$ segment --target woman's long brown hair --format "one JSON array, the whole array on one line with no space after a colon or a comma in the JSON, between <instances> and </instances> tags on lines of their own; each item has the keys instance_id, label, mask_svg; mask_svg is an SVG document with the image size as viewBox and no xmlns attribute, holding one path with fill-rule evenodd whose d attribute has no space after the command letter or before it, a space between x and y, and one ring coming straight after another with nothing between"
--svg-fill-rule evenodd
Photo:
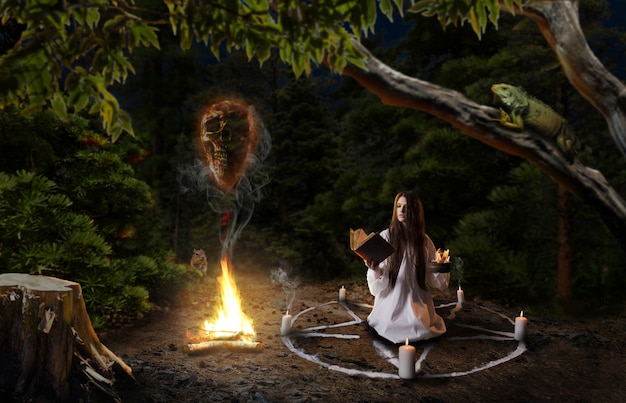
<instances>
[{"instance_id":1,"label":"woman's long brown hair","mask_svg":"<svg viewBox=\"0 0 626 403\"><path fill-rule=\"evenodd\" d=\"M417 194L411 191L405 191L397 194L394 201L392 218L389 227L389 241L396 251L390 256L389 269L389 273L391 286L395 286L401 264L406 251L407 253L407 259L413 260L409 262L409 267L413 266L415 271L418 284L422 289L427 290L425 279L426 263L425 241L426 237L425 230L425 224L423 206ZM406 199L407 205L404 222L399 222L397 218L397 205L398 201L403 195Z\"/></svg>"}]
</instances>

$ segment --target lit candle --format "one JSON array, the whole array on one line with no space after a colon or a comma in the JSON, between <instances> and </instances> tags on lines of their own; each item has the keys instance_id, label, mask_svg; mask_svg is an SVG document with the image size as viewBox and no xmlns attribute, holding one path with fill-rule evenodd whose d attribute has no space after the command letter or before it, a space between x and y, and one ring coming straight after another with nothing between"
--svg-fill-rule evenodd
<instances>
[{"instance_id":1,"label":"lit candle","mask_svg":"<svg viewBox=\"0 0 626 403\"><path fill-rule=\"evenodd\" d=\"M460 285L459 284L459 289L457 291L457 295L458 303L463 303L465 299L464 298L464 291L462 290Z\"/></svg>"},{"instance_id":2,"label":"lit candle","mask_svg":"<svg viewBox=\"0 0 626 403\"><path fill-rule=\"evenodd\" d=\"M287 310L287 312L282 318L281 329L280 331L281 335L285 336L286 335L290 333L292 322L292 315L290 315Z\"/></svg>"},{"instance_id":3,"label":"lit candle","mask_svg":"<svg viewBox=\"0 0 626 403\"><path fill-rule=\"evenodd\" d=\"M525 337L527 324L527 318L523 316L523 311L521 311L520 316L516 317L515 320L515 327L514 336L515 340L519 341L523 341Z\"/></svg>"},{"instance_id":4,"label":"lit candle","mask_svg":"<svg viewBox=\"0 0 626 403\"><path fill-rule=\"evenodd\" d=\"M342 286L339 290L339 301L345 301L346 297L346 290L344 286Z\"/></svg>"},{"instance_id":5,"label":"lit candle","mask_svg":"<svg viewBox=\"0 0 626 403\"><path fill-rule=\"evenodd\" d=\"M415 364L416 348L408 344L408 338L407 336L405 344L399 348L399 374L400 378L406 379L410 379L414 378L415 372Z\"/></svg>"}]
</instances>

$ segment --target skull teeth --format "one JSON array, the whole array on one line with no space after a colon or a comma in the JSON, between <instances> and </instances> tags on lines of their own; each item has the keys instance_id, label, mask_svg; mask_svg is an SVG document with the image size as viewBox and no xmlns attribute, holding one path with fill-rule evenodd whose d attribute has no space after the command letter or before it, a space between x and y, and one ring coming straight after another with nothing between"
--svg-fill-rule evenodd
<instances>
[{"instance_id":1,"label":"skull teeth","mask_svg":"<svg viewBox=\"0 0 626 403\"><path fill-rule=\"evenodd\" d=\"M215 174L219 180L221 180L226 171L228 160L228 156L226 152L223 148L217 145L214 149L213 154L212 167Z\"/></svg>"}]
</instances>

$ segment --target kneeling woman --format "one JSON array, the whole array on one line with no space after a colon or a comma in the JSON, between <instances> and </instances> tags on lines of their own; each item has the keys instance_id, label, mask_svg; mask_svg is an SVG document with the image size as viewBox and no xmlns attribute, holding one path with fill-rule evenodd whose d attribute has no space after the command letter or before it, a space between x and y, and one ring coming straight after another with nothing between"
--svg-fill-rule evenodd
<instances>
[{"instance_id":1,"label":"kneeling woman","mask_svg":"<svg viewBox=\"0 0 626 403\"><path fill-rule=\"evenodd\" d=\"M425 224L423 206L418 196L412 192L400 192L395 197L393 213L389 227L380 233L395 249L394 253L383 262L368 262L367 280L370 292L375 297L374 306L367 320L369 325L382 337L394 343L404 343L407 337L410 342L428 339L439 336L447 331L443 318L436 313L432 297L428 286L442 290L448 288L450 273L426 273L426 263L435 259L436 250L432 241L425 232Z\"/></svg>"}]
</instances>

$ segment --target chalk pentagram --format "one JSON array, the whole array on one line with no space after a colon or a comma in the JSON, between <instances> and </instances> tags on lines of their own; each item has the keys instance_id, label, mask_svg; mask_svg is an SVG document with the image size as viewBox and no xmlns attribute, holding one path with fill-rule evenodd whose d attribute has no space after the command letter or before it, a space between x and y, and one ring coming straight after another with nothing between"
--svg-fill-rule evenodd
<instances>
[{"instance_id":1,"label":"chalk pentagram","mask_svg":"<svg viewBox=\"0 0 626 403\"><path fill-rule=\"evenodd\" d=\"M436 339L420 344L421 353L415 363L416 378L442 378L455 377L467 375L503 364L523 354L526 350L525 343L515 341L513 332L486 329L482 327L465 324L456 324L456 326L470 330L475 335L462 335ZM378 370L379 365L365 365L372 369L352 368L328 362L320 358L318 353L310 353L303 348L299 348L294 344L303 339L316 338L328 338L352 340L363 338L360 334L330 333L321 332L321 330L356 327L364 325L364 319L355 313L351 306L355 307L371 309L371 305L348 300L346 301L332 301L308 308L293 316L292 321L292 326L304 315L314 310L335 305L342 307L352 319L345 322L302 328L281 337L286 347L296 355L330 370L336 371L352 376L360 376L372 378L383 378L400 379L397 372ZM507 350L500 357L483 362L470 368L462 368L462 358L458 370L437 372L437 368L423 369L427 356L448 343L465 341L478 339L512 344L516 347L511 351ZM398 346L391 345L375 338L370 338L377 357L397 369L399 365L397 352ZM462 302L453 302L436 306L437 311L452 307L448 316L447 320L453 320L462 307ZM511 323L509 324L514 325L514 321L508 317L489 308L477 305L472 305ZM360 368L365 364L361 362Z\"/></svg>"}]
</instances>

